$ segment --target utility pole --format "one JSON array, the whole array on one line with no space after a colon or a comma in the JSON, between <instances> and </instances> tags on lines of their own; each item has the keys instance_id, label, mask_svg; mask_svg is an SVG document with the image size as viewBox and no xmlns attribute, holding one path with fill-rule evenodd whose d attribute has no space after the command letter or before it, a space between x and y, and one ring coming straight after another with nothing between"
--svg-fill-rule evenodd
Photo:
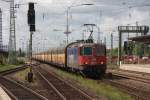
<instances>
[{"instance_id":1,"label":"utility pole","mask_svg":"<svg viewBox=\"0 0 150 100\"><path fill-rule=\"evenodd\" d=\"M113 51L113 33L111 33L111 65L112 63Z\"/></svg>"},{"instance_id":2,"label":"utility pole","mask_svg":"<svg viewBox=\"0 0 150 100\"><path fill-rule=\"evenodd\" d=\"M26 61L28 61L29 55L29 40L27 40L26 43Z\"/></svg>"},{"instance_id":3,"label":"utility pole","mask_svg":"<svg viewBox=\"0 0 150 100\"><path fill-rule=\"evenodd\" d=\"M16 37L15 22L15 13L14 0L11 0L10 3L10 32L9 41L9 45L8 50L9 48L8 62L11 64L15 64L16 62L16 58L17 60L16 55Z\"/></svg>"},{"instance_id":4,"label":"utility pole","mask_svg":"<svg viewBox=\"0 0 150 100\"><path fill-rule=\"evenodd\" d=\"M97 42L100 43L101 43L100 36L100 27L98 25L98 38Z\"/></svg>"},{"instance_id":5,"label":"utility pole","mask_svg":"<svg viewBox=\"0 0 150 100\"><path fill-rule=\"evenodd\" d=\"M69 25L70 27L69 22L69 13L70 7L68 7L67 10L67 16L66 23L67 21L66 26L66 31L64 32L66 35L67 41L67 45L69 41L68 42L69 34L72 32L68 29L70 28Z\"/></svg>"},{"instance_id":6,"label":"utility pole","mask_svg":"<svg viewBox=\"0 0 150 100\"><path fill-rule=\"evenodd\" d=\"M138 21L136 21L136 25L138 28ZM138 32L137 31L136 36L138 36Z\"/></svg>"},{"instance_id":7,"label":"utility pole","mask_svg":"<svg viewBox=\"0 0 150 100\"><path fill-rule=\"evenodd\" d=\"M83 30L82 36L82 40L84 40L84 35L85 37L86 30Z\"/></svg>"},{"instance_id":8,"label":"utility pole","mask_svg":"<svg viewBox=\"0 0 150 100\"><path fill-rule=\"evenodd\" d=\"M32 40L33 32L30 32L30 36L29 45L29 58L32 62Z\"/></svg>"},{"instance_id":9,"label":"utility pole","mask_svg":"<svg viewBox=\"0 0 150 100\"><path fill-rule=\"evenodd\" d=\"M122 58L121 60L122 56L122 33L123 32L119 31L119 44L118 49L119 47L118 52L118 64L120 67L121 63Z\"/></svg>"},{"instance_id":10,"label":"utility pole","mask_svg":"<svg viewBox=\"0 0 150 100\"><path fill-rule=\"evenodd\" d=\"M98 41L96 42L101 43L100 32L100 26L101 25L97 26L98 30ZM100 21L101 23L102 11L103 10L100 10L100 15L99 19L100 17Z\"/></svg>"},{"instance_id":11,"label":"utility pole","mask_svg":"<svg viewBox=\"0 0 150 100\"><path fill-rule=\"evenodd\" d=\"M2 48L2 44L3 46L2 41L2 11L0 7L0 51Z\"/></svg>"},{"instance_id":12,"label":"utility pole","mask_svg":"<svg viewBox=\"0 0 150 100\"><path fill-rule=\"evenodd\" d=\"M107 45L106 38L105 36L104 39L104 44Z\"/></svg>"}]
</instances>

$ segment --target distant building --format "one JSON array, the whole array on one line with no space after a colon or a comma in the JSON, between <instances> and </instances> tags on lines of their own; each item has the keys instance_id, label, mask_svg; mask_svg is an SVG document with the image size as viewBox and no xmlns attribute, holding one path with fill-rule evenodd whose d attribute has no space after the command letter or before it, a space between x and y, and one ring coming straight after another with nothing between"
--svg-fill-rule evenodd
<instances>
[{"instance_id":1,"label":"distant building","mask_svg":"<svg viewBox=\"0 0 150 100\"><path fill-rule=\"evenodd\" d=\"M6 52L4 53L8 52L8 46L4 45L3 46L3 41L2 36L3 38L2 33L2 11L0 7L0 53Z\"/></svg>"}]
</instances>

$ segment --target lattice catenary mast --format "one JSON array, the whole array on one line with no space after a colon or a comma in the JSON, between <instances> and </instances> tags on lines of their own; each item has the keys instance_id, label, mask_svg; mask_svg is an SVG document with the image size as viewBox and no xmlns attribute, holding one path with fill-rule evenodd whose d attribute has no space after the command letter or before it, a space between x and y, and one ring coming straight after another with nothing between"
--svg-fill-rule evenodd
<instances>
[{"instance_id":1,"label":"lattice catenary mast","mask_svg":"<svg viewBox=\"0 0 150 100\"><path fill-rule=\"evenodd\" d=\"M9 44L9 49L8 47L9 51L8 62L11 63L16 63L16 42L15 27L15 13L14 0L11 0L10 3L10 29Z\"/></svg>"}]
</instances>

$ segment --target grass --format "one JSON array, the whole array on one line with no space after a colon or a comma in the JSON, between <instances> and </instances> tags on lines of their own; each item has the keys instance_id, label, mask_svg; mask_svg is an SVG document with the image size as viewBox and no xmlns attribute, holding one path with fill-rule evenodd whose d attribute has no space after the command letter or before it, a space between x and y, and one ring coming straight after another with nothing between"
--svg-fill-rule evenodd
<instances>
[{"instance_id":1,"label":"grass","mask_svg":"<svg viewBox=\"0 0 150 100\"><path fill-rule=\"evenodd\" d=\"M3 71L9 70L10 69L17 68L19 66L24 64L25 62L25 61L21 59L22 60L17 60L16 64L0 64L0 72Z\"/></svg>"},{"instance_id":2,"label":"grass","mask_svg":"<svg viewBox=\"0 0 150 100\"><path fill-rule=\"evenodd\" d=\"M30 73L30 68L27 68L27 69L20 71L19 72L14 74L13 77L20 81L21 82L26 83L24 84L28 84L29 83L27 78L28 74L29 71ZM36 77L33 73L33 82L29 84L33 86L34 85L35 86L39 84L36 82Z\"/></svg>"},{"instance_id":3,"label":"grass","mask_svg":"<svg viewBox=\"0 0 150 100\"><path fill-rule=\"evenodd\" d=\"M133 100L133 98L131 98L131 96L120 91L117 88L110 85L106 84L105 83L96 81L97 80L86 79L78 75L70 74L72 73L65 72L61 70L56 70L55 72L62 77L66 79L70 79L73 80L79 85L85 88L89 89L95 93L100 96L104 96L105 97L109 100Z\"/></svg>"},{"instance_id":4,"label":"grass","mask_svg":"<svg viewBox=\"0 0 150 100\"><path fill-rule=\"evenodd\" d=\"M14 78L15 76L18 80L23 81L27 81L27 77L28 73L30 70L28 67L27 69L20 71L19 72L14 74Z\"/></svg>"},{"instance_id":5,"label":"grass","mask_svg":"<svg viewBox=\"0 0 150 100\"><path fill-rule=\"evenodd\" d=\"M3 65L0 65L0 72L3 71L4 71L11 69L19 67L16 65L12 65L7 64Z\"/></svg>"}]
</instances>

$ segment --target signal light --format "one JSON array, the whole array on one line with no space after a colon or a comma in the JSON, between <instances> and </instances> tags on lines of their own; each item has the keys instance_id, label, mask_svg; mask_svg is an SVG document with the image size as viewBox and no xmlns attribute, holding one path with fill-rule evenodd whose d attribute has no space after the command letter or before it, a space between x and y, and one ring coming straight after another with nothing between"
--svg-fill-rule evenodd
<instances>
[{"instance_id":1,"label":"signal light","mask_svg":"<svg viewBox=\"0 0 150 100\"><path fill-rule=\"evenodd\" d=\"M34 31L35 33L35 25L30 25L30 31L33 32Z\"/></svg>"},{"instance_id":2,"label":"signal light","mask_svg":"<svg viewBox=\"0 0 150 100\"><path fill-rule=\"evenodd\" d=\"M125 41L124 44L124 48L125 54L132 55L132 51L133 51L135 45L133 41Z\"/></svg>"},{"instance_id":3,"label":"signal light","mask_svg":"<svg viewBox=\"0 0 150 100\"><path fill-rule=\"evenodd\" d=\"M28 17L28 24L31 25L35 25L35 16L34 3L30 2L29 4Z\"/></svg>"},{"instance_id":4,"label":"signal light","mask_svg":"<svg viewBox=\"0 0 150 100\"><path fill-rule=\"evenodd\" d=\"M128 42L126 40L124 43L124 48L125 54L128 54Z\"/></svg>"}]
</instances>

